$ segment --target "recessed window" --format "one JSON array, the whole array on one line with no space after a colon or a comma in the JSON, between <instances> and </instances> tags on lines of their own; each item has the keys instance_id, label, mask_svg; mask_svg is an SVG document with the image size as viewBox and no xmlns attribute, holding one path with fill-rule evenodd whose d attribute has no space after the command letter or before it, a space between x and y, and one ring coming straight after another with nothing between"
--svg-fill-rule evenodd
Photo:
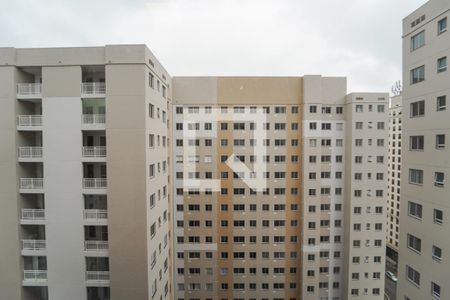
<instances>
[{"instance_id":1,"label":"recessed window","mask_svg":"<svg viewBox=\"0 0 450 300\"><path fill-rule=\"evenodd\" d=\"M447 17L444 18L438 21L438 34L444 33L447 29Z\"/></svg>"},{"instance_id":2,"label":"recessed window","mask_svg":"<svg viewBox=\"0 0 450 300\"><path fill-rule=\"evenodd\" d=\"M408 204L408 212L409 216L410 216L421 219L422 217L422 205L409 201Z\"/></svg>"},{"instance_id":3,"label":"recessed window","mask_svg":"<svg viewBox=\"0 0 450 300\"><path fill-rule=\"evenodd\" d=\"M407 265L406 267L407 279L411 282L418 286L420 285L420 273L416 271L416 270L411 267Z\"/></svg>"},{"instance_id":4,"label":"recessed window","mask_svg":"<svg viewBox=\"0 0 450 300\"><path fill-rule=\"evenodd\" d=\"M415 235L407 234L407 244L408 248L409 248L420 253L421 251L421 239L414 236Z\"/></svg>"},{"instance_id":5,"label":"recessed window","mask_svg":"<svg viewBox=\"0 0 450 300\"><path fill-rule=\"evenodd\" d=\"M414 184L422 185L423 183L423 170L413 169L409 169L409 183Z\"/></svg>"},{"instance_id":6,"label":"recessed window","mask_svg":"<svg viewBox=\"0 0 450 300\"><path fill-rule=\"evenodd\" d=\"M417 151L424 150L424 136L410 136L410 150L415 151Z\"/></svg>"},{"instance_id":7,"label":"recessed window","mask_svg":"<svg viewBox=\"0 0 450 300\"><path fill-rule=\"evenodd\" d=\"M438 224L442 224L443 222L443 211L441 210L435 209L434 208L433 213L434 222Z\"/></svg>"},{"instance_id":8,"label":"recessed window","mask_svg":"<svg viewBox=\"0 0 450 300\"><path fill-rule=\"evenodd\" d=\"M421 47L425 44L425 31L422 31L411 37L411 51L413 51Z\"/></svg>"},{"instance_id":9,"label":"recessed window","mask_svg":"<svg viewBox=\"0 0 450 300\"><path fill-rule=\"evenodd\" d=\"M445 134L437 134L436 137L436 149L444 149L445 147Z\"/></svg>"},{"instance_id":10,"label":"recessed window","mask_svg":"<svg viewBox=\"0 0 450 300\"><path fill-rule=\"evenodd\" d=\"M442 250L441 248L434 245L432 247L432 258L435 260L440 262L442 258Z\"/></svg>"},{"instance_id":11,"label":"recessed window","mask_svg":"<svg viewBox=\"0 0 450 300\"><path fill-rule=\"evenodd\" d=\"M443 187L444 185L444 173L442 172L435 172L434 183L435 186L439 187Z\"/></svg>"},{"instance_id":12,"label":"recessed window","mask_svg":"<svg viewBox=\"0 0 450 300\"><path fill-rule=\"evenodd\" d=\"M441 293L441 289L439 285L433 282L431 282L431 293L434 298L440 299L441 297L440 298Z\"/></svg>"},{"instance_id":13,"label":"recessed window","mask_svg":"<svg viewBox=\"0 0 450 300\"><path fill-rule=\"evenodd\" d=\"M446 96L441 96L437 97L437 111L442 111L446 110Z\"/></svg>"},{"instance_id":14,"label":"recessed window","mask_svg":"<svg viewBox=\"0 0 450 300\"><path fill-rule=\"evenodd\" d=\"M447 57L442 57L437 60L437 72L439 73L443 72L447 70Z\"/></svg>"},{"instance_id":15,"label":"recessed window","mask_svg":"<svg viewBox=\"0 0 450 300\"><path fill-rule=\"evenodd\" d=\"M421 82L425 80L425 65L421 66L411 70L410 73L410 83L413 84Z\"/></svg>"},{"instance_id":16,"label":"recessed window","mask_svg":"<svg viewBox=\"0 0 450 300\"><path fill-rule=\"evenodd\" d=\"M410 116L413 117L419 117L424 116L425 110L425 101L423 100L415 102L414 102L410 104Z\"/></svg>"}]
</instances>

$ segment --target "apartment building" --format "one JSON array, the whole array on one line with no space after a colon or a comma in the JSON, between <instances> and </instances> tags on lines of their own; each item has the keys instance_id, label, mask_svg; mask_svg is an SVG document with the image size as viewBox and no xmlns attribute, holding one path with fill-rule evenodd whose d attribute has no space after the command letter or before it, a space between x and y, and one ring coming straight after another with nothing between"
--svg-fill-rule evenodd
<instances>
[{"instance_id":1,"label":"apartment building","mask_svg":"<svg viewBox=\"0 0 450 300\"><path fill-rule=\"evenodd\" d=\"M392 96L391 99L389 109L389 143L388 166L388 180L387 203L387 209L386 213L387 219L386 230L387 258L387 266L391 269L397 271L398 256L400 205L401 162L401 153L402 113L402 95Z\"/></svg>"},{"instance_id":2,"label":"apartment building","mask_svg":"<svg viewBox=\"0 0 450 300\"><path fill-rule=\"evenodd\" d=\"M384 282L385 242L385 218L387 185L388 95L377 93L359 93L347 95L345 78L335 78L316 76L298 77L173 77L173 151L173 288L173 299L383 299Z\"/></svg>"},{"instance_id":3,"label":"apartment building","mask_svg":"<svg viewBox=\"0 0 450 300\"><path fill-rule=\"evenodd\" d=\"M446 284L450 274L447 256L450 250L450 242L448 235L450 224L447 219L450 209L448 198L448 184L446 178L449 174L449 151L446 140L450 130L449 115L446 103L450 93L450 76L447 67L447 58L450 54L450 38L447 26L450 13L450 2L445 0L431 0L403 19L403 77L404 87L402 95L403 101L402 136L403 151L402 156L401 202L400 221L398 299L450 299L450 292Z\"/></svg>"},{"instance_id":4,"label":"apartment building","mask_svg":"<svg viewBox=\"0 0 450 300\"><path fill-rule=\"evenodd\" d=\"M32 49L0 48L0 228L0 299L7 299L141 299L170 299L169 216L170 197L169 180L169 126L171 78L149 50L143 45L101 47Z\"/></svg>"}]
</instances>

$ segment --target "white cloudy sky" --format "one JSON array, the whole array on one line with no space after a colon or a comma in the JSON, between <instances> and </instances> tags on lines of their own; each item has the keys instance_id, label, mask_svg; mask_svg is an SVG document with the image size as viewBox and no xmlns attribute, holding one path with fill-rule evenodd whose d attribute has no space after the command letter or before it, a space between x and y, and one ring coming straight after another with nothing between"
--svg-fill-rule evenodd
<instances>
[{"instance_id":1,"label":"white cloudy sky","mask_svg":"<svg viewBox=\"0 0 450 300\"><path fill-rule=\"evenodd\" d=\"M72 46L91 46L109 44L134 43L147 44L172 76L181 75L263 75L272 76L314 74L348 77L349 92L364 91L389 91L392 84L401 77L401 20L427 0L111 0L107 1L99 0L0 0L2 9L0 13L0 46L29 47Z\"/></svg>"}]
</instances>

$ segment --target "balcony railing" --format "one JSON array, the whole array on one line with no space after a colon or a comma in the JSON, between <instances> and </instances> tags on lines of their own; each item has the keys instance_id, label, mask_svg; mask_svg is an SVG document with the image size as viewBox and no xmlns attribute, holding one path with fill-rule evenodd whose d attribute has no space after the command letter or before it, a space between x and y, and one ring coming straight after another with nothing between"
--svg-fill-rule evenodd
<instances>
[{"instance_id":1,"label":"balcony railing","mask_svg":"<svg viewBox=\"0 0 450 300\"><path fill-rule=\"evenodd\" d=\"M106 157L106 147L104 146L86 146L82 147L82 156L85 157L89 157L93 158L100 157Z\"/></svg>"},{"instance_id":2,"label":"balcony railing","mask_svg":"<svg viewBox=\"0 0 450 300\"><path fill-rule=\"evenodd\" d=\"M45 250L46 248L46 241L44 240L22 240L22 250L35 250L33 251Z\"/></svg>"},{"instance_id":3,"label":"balcony railing","mask_svg":"<svg viewBox=\"0 0 450 300\"><path fill-rule=\"evenodd\" d=\"M19 115L17 118L17 125L20 126L42 126L42 115Z\"/></svg>"},{"instance_id":4,"label":"balcony railing","mask_svg":"<svg viewBox=\"0 0 450 300\"><path fill-rule=\"evenodd\" d=\"M83 181L83 188L86 189L103 189L107 187L107 179L105 178L84 178Z\"/></svg>"},{"instance_id":5,"label":"balcony railing","mask_svg":"<svg viewBox=\"0 0 450 300\"><path fill-rule=\"evenodd\" d=\"M84 114L86 115L82 115L82 123L85 124L93 124L91 125L98 124L105 124L105 115L103 114Z\"/></svg>"},{"instance_id":6,"label":"balcony railing","mask_svg":"<svg viewBox=\"0 0 450 300\"><path fill-rule=\"evenodd\" d=\"M42 91L42 84L40 83L20 83L18 84L17 85L17 95L24 96L29 96L40 95Z\"/></svg>"},{"instance_id":7,"label":"balcony railing","mask_svg":"<svg viewBox=\"0 0 450 300\"><path fill-rule=\"evenodd\" d=\"M84 219L95 220L104 220L108 218L108 215L107 210L91 209L86 209L88 210L84 210Z\"/></svg>"},{"instance_id":8,"label":"balcony railing","mask_svg":"<svg viewBox=\"0 0 450 300\"><path fill-rule=\"evenodd\" d=\"M47 279L47 270L24 270L24 281L46 281Z\"/></svg>"},{"instance_id":9,"label":"balcony railing","mask_svg":"<svg viewBox=\"0 0 450 300\"><path fill-rule=\"evenodd\" d=\"M109 245L108 241L85 241L85 251L106 251L109 249Z\"/></svg>"},{"instance_id":10,"label":"balcony railing","mask_svg":"<svg viewBox=\"0 0 450 300\"><path fill-rule=\"evenodd\" d=\"M20 181L20 189L43 189L43 178L21 178Z\"/></svg>"},{"instance_id":11,"label":"balcony railing","mask_svg":"<svg viewBox=\"0 0 450 300\"><path fill-rule=\"evenodd\" d=\"M45 220L45 210L43 209L22 209L21 212L21 219L24 220Z\"/></svg>"},{"instance_id":12,"label":"balcony railing","mask_svg":"<svg viewBox=\"0 0 450 300\"><path fill-rule=\"evenodd\" d=\"M19 149L18 154L19 158L42 158L42 147L19 147Z\"/></svg>"},{"instance_id":13,"label":"balcony railing","mask_svg":"<svg viewBox=\"0 0 450 300\"><path fill-rule=\"evenodd\" d=\"M90 83L82 83L81 88L81 93L86 95L105 94L106 90L106 86L104 82L92 82Z\"/></svg>"},{"instance_id":14,"label":"balcony railing","mask_svg":"<svg viewBox=\"0 0 450 300\"><path fill-rule=\"evenodd\" d=\"M86 271L86 280L89 281L108 281L110 280L110 276L109 271Z\"/></svg>"}]
</instances>

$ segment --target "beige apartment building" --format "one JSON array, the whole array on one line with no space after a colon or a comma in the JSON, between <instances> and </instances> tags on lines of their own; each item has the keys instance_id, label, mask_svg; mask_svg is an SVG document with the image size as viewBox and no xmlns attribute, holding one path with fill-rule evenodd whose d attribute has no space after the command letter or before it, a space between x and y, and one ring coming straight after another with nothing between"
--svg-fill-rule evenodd
<instances>
[{"instance_id":1,"label":"beige apartment building","mask_svg":"<svg viewBox=\"0 0 450 300\"><path fill-rule=\"evenodd\" d=\"M149 50L144 45L79 48L24 49L0 48L0 226L0 299L92 299L171 299L169 292L170 277L169 240L169 151L170 77Z\"/></svg>"},{"instance_id":2,"label":"beige apartment building","mask_svg":"<svg viewBox=\"0 0 450 300\"><path fill-rule=\"evenodd\" d=\"M298 77L173 77L173 190L173 299L259 299L383 299L385 251L385 216L387 183L388 95L375 93L346 94L346 79L315 76ZM245 183L264 179L263 188ZM262 170L255 170L261 165L267 166Z\"/></svg>"},{"instance_id":3,"label":"beige apartment building","mask_svg":"<svg viewBox=\"0 0 450 300\"><path fill-rule=\"evenodd\" d=\"M389 143L388 166L388 180L387 203L387 209L386 214L387 218L386 231L387 257L386 256L388 268L396 271L398 260L399 236L400 202L401 168L401 149L402 144L401 140L402 136L402 99L401 94L391 97L389 109Z\"/></svg>"},{"instance_id":4,"label":"beige apartment building","mask_svg":"<svg viewBox=\"0 0 450 300\"><path fill-rule=\"evenodd\" d=\"M448 30L448 19L450 15L450 2L446 0L431 0L403 19L403 77L404 87L402 95L403 101L402 138L402 166L400 219L398 299L450 299L450 292L447 285L450 274L449 264L447 260L450 247L448 215L450 211L448 181L450 163L447 139L450 131L449 112L446 105L450 92L450 77L447 65L447 58L450 54L450 36Z\"/></svg>"},{"instance_id":5,"label":"beige apartment building","mask_svg":"<svg viewBox=\"0 0 450 300\"><path fill-rule=\"evenodd\" d=\"M0 48L0 138L0 179L0 270L0 293L0 299L147 299L206 300L383 299L384 282L388 153L388 93L347 93L346 78L314 76L288 77L170 77L145 45L112 45L103 47L28 49Z\"/></svg>"}]
</instances>

